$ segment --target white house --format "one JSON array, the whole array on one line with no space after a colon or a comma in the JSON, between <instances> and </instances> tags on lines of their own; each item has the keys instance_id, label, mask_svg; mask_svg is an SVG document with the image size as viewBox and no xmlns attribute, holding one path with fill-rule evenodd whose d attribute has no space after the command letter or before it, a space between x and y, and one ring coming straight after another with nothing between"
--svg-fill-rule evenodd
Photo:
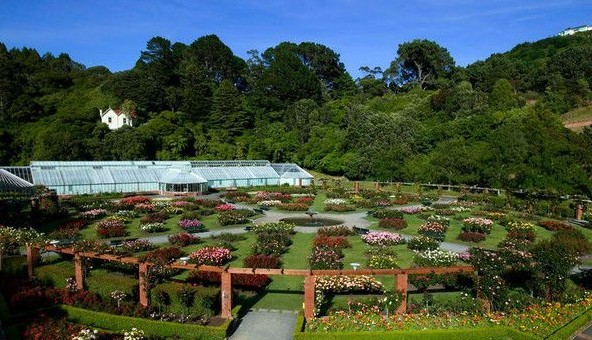
<instances>
[{"instance_id":1,"label":"white house","mask_svg":"<svg viewBox=\"0 0 592 340\"><path fill-rule=\"evenodd\" d=\"M117 129L125 125L133 126L133 121L135 117L135 112L125 113L120 109L113 110L110 106L108 110L104 111L101 108L100 111L101 122L102 122L108 125L111 130Z\"/></svg>"},{"instance_id":2,"label":"white house","mask_svg":"<svg viewBox=\"0 0 592 340\"><path fill-rule=\"evenodd\" d=\"M592 31L592 26L584 25L582 26L577 27L573 28L568 28L565 30L559 33L560 36L566 36L573 35L577 33L589 31Z\"/></svg>"}]
</instances>

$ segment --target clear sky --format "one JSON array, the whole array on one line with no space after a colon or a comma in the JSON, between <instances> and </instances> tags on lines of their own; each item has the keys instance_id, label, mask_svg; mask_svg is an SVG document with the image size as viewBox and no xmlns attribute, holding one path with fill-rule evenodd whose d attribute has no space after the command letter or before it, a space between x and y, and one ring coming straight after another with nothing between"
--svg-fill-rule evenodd
<instances>
[{"instance_id":1,"label":"clear sky","mask_svg":"<svg viewBox=\"0 0 592 340\"><path fill-rule=\"evenodd\" d=\"M161 36L175 42L189 43L204 35L215 34L241 58L248 59L247 50L255 49L261 52L284 41L296 42L311 41L325 45L340 54L342 61L354 78L361 75L357 70L362 66L387 68L396 55L397 45L416 39L430 39L447 48L457 64L463 66L497 53L505 52L519 43L538 40L555 35L563 29L586 24L592 25L592 0L314 0L103 0L0 0L0 41L10 47L33 47L42 54L66 52L76 61L88 66L104 65L114 72L132 68L149 39L155 36Z\"/></svg>"}]
</instances>

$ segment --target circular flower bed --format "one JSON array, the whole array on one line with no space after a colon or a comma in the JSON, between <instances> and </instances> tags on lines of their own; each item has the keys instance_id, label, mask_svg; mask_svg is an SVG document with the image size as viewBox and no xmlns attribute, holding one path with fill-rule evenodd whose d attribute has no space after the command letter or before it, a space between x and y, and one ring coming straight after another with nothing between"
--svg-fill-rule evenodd
<instances>
[{"instance_id":1,"label":"circular flower bed","mask_svg":"<svg viewBox=\"0 0 592 340\"><path fill-rule=\"evenodd\" d=\"M229 249L222 247L204 247L190 254L189 256L192 261L200 265L205 265L220 266L224 264L232 259L231 251Z\"/></svg>"},{"instance_id":2,"label":"circular flower bed","mask_svg":"<svg viewBox=\"0 0 592 340\"><path fill-rule=\"evenodd\" d=\"M363 241L370 245L377 246L387 246L399 244L404 243L403 237L398 234L394 233L386 232L369 232L369 233L361 236Z\"/></svg>"}]
</instances>

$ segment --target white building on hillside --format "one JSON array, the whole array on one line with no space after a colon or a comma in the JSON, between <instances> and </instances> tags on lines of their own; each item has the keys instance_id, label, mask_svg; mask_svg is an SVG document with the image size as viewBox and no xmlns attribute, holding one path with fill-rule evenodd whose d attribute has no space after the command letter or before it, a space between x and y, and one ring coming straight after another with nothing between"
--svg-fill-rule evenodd
<instances>
[{"instance_id":1,"label":"white building on hillside","mask_svg":"<svg viewBox=\"0 0 592 340\"><path fill-rule=\"evenodd\" d=\"M135 112L125 113L120 109L113 110L110 106L109 109L104 112L101 108L100 112L101 122L107 124L111 130L114 130L120 128L125 125L133 126L133 121L135 117Z\"/></svg>"},{"instance_id":2,"label":"white building on hillside","mask_svg":"<svg viewBox=\"0 0 592 340\"><path fill-rule=\"evenodd\" d=\"M592 26L584 25L582 26L581 26L573 28L568 28L558 34L561 36L566 36L573 35L577 33L589 31L592 31Z\"/></svg>"}]
</instances>

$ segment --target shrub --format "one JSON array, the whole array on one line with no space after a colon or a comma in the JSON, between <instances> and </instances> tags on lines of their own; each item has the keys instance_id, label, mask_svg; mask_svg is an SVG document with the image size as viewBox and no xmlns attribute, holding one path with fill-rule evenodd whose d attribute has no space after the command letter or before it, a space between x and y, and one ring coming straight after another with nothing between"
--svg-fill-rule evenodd
<instances>
[{"instance_id":1,"label":"shrub","mask_svg":"<svg viewBox=\"0 0 592 340\"><path fill-rule=\"evenodd\" d=\"M157 246L154 244L146 240L134 240L132 241L126 241L121 244L120 247L123 251L128 252L134 253L139 252L151 250L156 248Z\"/></svg>"},{"instance_id":2,"label":"shrub","mask_svg":"<svg viewBox=\"0 0 592 340\"><path fill-rule=\"evenodd\" d=\"M262 223L252 226L252 231L256 233L267 232L280 232L289 234L293 233L294 224L289 223L281 221L277 222Z\"/></svg>"},{"instance_id":3,"label":"shrub","mask_svg":"<svg viewBox=\"0 0 592 340\"><path fill-rule=\"evenodd\" d=\"M315 289L329 294L348 293L381 293L384 291L383 284L371 276L360 275L358 276L317 276Z\"/></svg>"},{"instance_id":4,"label":"shrub","mask_svg":"<svg viewBox=\"0 0 592 340\"><path fill-rule=\"evenodd\" d=\"M566 230L574 230L576 229L572 226L568 224L561 222L550 220L545 220L547 221L543 221L539 222L539 225L544 228L551 231Z\"/></svg>"},{"instance_id":5,"label":"shrub","mask_svg":"<svg viewBox=\"0 0 592 340\"><path fill-rule=\"evenodd\" d=\"M109 219L98 222L96 226L97 235L101 238L121 237L127 235L127 230L126 232L125 224L119 220Z\"/></svg>"},{"instance_id":6,"label":"shrub","mask_svg":"<svg viewBox=\"0 0 592 340\"><path fill-rule=\"evenodd\" d=\"M77 229L58 229L53 231L47 235L49 239L56 240L69 240L78 239L81 235L79 230Z\"/></svg>"},{"instance_id":7,"label":"shrub","mask_svg":"<svg viewBox=\"0 0 592 340\"><path fill-rule=\"evenodd\" d=\"M231 211L226 211L220 212L219 216L218 217L218 222L223 226L229 225L242 224L250 222L250 221L245 214L239 212L239 210L229 210Z\"/></svg>"},{"instance_id":8,"label":"shrub","mask_svg":"<svg viewBox=\"0 0 592 340\"><path fill-rule=\"evenodd\" d=\"M396 256L389 254L374 254L369 256L367 260L367 264L368 268L377 269L394 269L399 268L396 262Z\"/></svg>"},{"instance_id":9,"label":"shrub","mask_svg":"<svg viewBox=\"0 0 592 340\"><path fill-rule=\"evenodd\" d=\"M379 219L390 218L394 218L403 219L404 217L404 213L398 210L384 209L377 209L379 210L370 211L367 213L371 216Z\"/></svg>"},{"instance_id":10,"label":"shrub","mask_svg":"<svg viewBox=\"0 0 592 340\"><path fill-rule=\"evenodd\" d=\"M81 216L86 219L94 219L102 217L107 215L107 210L103 209L94 209L86 211L85 211L81 213Z\"/></svg>"},{"instance_id":11,"label":"shrub","mask_svg":"<svg viewBox=\"0 0 592 340\"><path fill-rule=\"evenodd\" d=\"M404 243L404 239L399 234L387 232L370 232L361 236L363 241L369 245L378 246L383 246L381 247Z\"/></svg>"},{"instance_id":12,"label":"shrub","mask_svg":"<svg viewBox=\"0 0 592 340\"><path fill-rule=\"evenodd\" d=\"M141 218L140 222L141 224L158 223L162 223L167 219L169 218L168 214L164 212L158 212L154 213L150 213L145 216Z\"/></svg>"},{"instance_id":13,"label":"shrub","mask_svg":"<svg viewBox=\"0 0 592 340\"><path fill-rule=\"evenodd\" d=\"M84 219L74 219L72 220L68 220L63 222L59 225L58 229L71 229L80 230L84 228L88 223L88 221Z\"/></svg>"},{"instance_id":14,"label":"shrub","mask_svg":"<svg viewBox=\"0 0 592 340\"><path fill-rule=\"evenodd\" d=\"M479 232L483 233L488 234L490 233L493 227L493 221L485 218L480 218L470 217L463 220L463 225L462 230L472 232Z\"/></svg>"},{"instance_id":15,"label":"shrub","mask_svg":"<svg viewBox=\"0 0 592 340\"><path fill-rule=\"evenodd\" d=\"M253 246L253 253L260 254L270 255L274 255L279 256L287 251L292 242L289 234L275 233L259 233L257 236L257 242Z\"/></svg>"},{"instance_id":16,"label":"shrub","mask_svg":"<svg viewBox=\"0 0 592 340\"><path fill-rule=\"evenodd\" d=\"M592 251L592 244L584 234L580 231L576 229L577 230L564 230L558 231L554 233L552 239L554 243L559 243L566 253L573 254L580 256L588 254Z\"/></svg>"},{"instance_id":17,"label":"shrub","mask_svg":"<svg viewBox=\"0 0 592 340\"><path fill-rule=\"evenodd\" d=\"M425 236L431 237L439 241L443 241L445 237L445 234L447 230L447 226L444 225L437 222L429 222L421 225L418 230L418 233Z\"/></svg>"},{"instance_id":18,"label":"shrub","mask_svg":"<svg viewBox=\"0 0 592 340\"><path fill-rule=\"evenodd\" d=\"M325 204L324 209L324 211L341 212L346 212L355 211L355 206L351 205L343 204Z\"/></svg>"},{"instance_id":19,"label":"shrub","mask_svg":"<svg viewBox=\"0 0 592 340\"><path fill-rule=\"evenodd\" d=\"M177 247L164 247L166 248L161 248L151 251L144 255L142 259L147 262L151 262L158 265L164 265L173 262L179 258L183 256L183 252Z\"/></svg>"},{"instance_id":20,"label":"shrub","mask_svg":"<svg viewBox=\"0 0 592 340\"><path fill-rule=\"evenodd\" d=\"M236 209L232 204L228 204L227 203L223 204L220 204L215 207L215 210L218 212L222 212L235 210Z\"/></svg>"},{"instance_id":21,"label":"shrub","mask_svg":"<svg viewBox=\"0 0 592 340\"><path fill-rule=\"evenodd\" d=\"M120 200L118 204L125 206L130 206L132 207L137 204L142 203L150 203L151 199L149 197L145 196L132 196L130 197L126 197Z\"/></svg>"},{"instance_id":22,"label":"shrub","mask_svg":"<svg viewBox=\"0 0 592 340\"><path fill-rule=\"evenodd\" d=\"M156 210L156 206L154 204L148 203L138 203L133 206L133 209L139 212L148 213L153 212Z\"/></svg>"},{"instance_id":23,"label":"shrub","mask_svg":"<svg viewBox=\"0 0 592 340\"><path fill-rule=\"evenodd\" d=\"M433 215L431 215L427 217L427 221L430 222L434 222L438 223L447 227L450 225L450 219L447 217L437 214Z\"/></svg>"},{"instance_id":24,"label":"shrub","mask_svg":"<svg viewBox=\"0 0 592 340\"><path fill-rule=\"evenodd\" d=\"M313 242L313 246L317 247L334 248L347 248L351 247L351 245L345 236L333 236L317 235Z\"/></svg>"},{"instance_id":25,"label":"shrub","mask_svg":"<svg viewBox=\"0 0 592 340\"><path fill-rule=\"evenodd\" d=\"M199 265L205 265L220 266L224 264L232 259L231 251L229 249L221 247L204 247L190 254L189 256L191 260Z\"/></svg>"},{"instance_id":26,"label":"shrub","mask_svg":"<svg viewBox=\"0 0 592 340\"><path fill-rule=\"evenodd\" d=\"M149 223L141 224L140 226L140 230L144 232L152 233L166 231L167 229L164 223L158 222L152 222L154 223Z\"/></svg>"},{"instance_id":27,"label":"shrub","mask_svg":"<svg viewBox=\"0 0 592 340\"><path fill-rule=\"evenodd\" d=\"M314 198L312 197L304 196L306 197L299 197L299 198L295 200L297 201L294 203L305 204L309 206L314 202Z\"/></svg>"},{"instance_id":28,"label":"shrub","mask_svg":"<svg viewBox=\"0 0 592 340\"><path fill-rule=\"evenodd\" d=\"M414 259L414 263L419 266L424 267L445 267L454 265L459 259L458 254L448 251L444 251L437 249L433 250L427 250L421 251L416 253Z\"/></svg>"},{"instance_id":29,"label":"shrub","mask_svg":"<svg viewBox=\"0 0 592 340\"><path fill-rule=\"evenodd\" d=\"M232 283L234 287L251 290L260 290L266 286L270 281L268 276L263 274L232 274ZM186 282L197 284L219 286L221 279L221 274L216 272L210 272L193 270L189 275Z\"/></svg>"},{"instance_id":30,"label":"shrub","mask_svg":"<svg viewBox=\"0 0 592 340\"><path fill-rule=\"evenodd\" d=\"M247 237L243 234L237 234L226 232L224 232L219 234L210 236L213 239L220 240L226 242L235 242L245 240Z\"/></svg>"},{"instance_id":31,"label":"shrub","mask_svg":"<svg viewBox=\"0 0 592 340\"><path fill-rule=\"evenodd\" d=\"M349 236L356 235L356 233L352 228L345 226L341 225L343 226L322 227L318 228L317 233L317 235L334 236Z\"/></svg>"},{"instance_id":32,"label":"shrub","mask_svg":"<svg viewBox=\"0 0 592 340\"><path fill-rule=\"evenodd\" d=\"M379 227L382 228L388 229L401 230L407 227L408 226L407 221L403 218L383 218L379 220Z\"/></svg>"},{"instance_id":33,"label":"shrub","mask_svg":"<svg viewBox=\"0 0 592 340\"><path fill-rule=\"evenodd\" d=\"M412 250L424 251L425 250L432 250L437 249L439 245L438 241L432 238L425 236L421 235L413 238L407 242L407 247Z\"/></svg>"},{"instance_id":34,"label":"shrub","mask_svg":"<svg viewBox=\"0 0 592 340\"><path fill-rule=\"evenodd\" d=\"M245 267L250 268L280 268L280 260L278 256L261 254L255 254L245 258L243 263Z\"/></svg>"},{"instance_id":35,"label":"shrub","mask_svg":"<svg viewBox=\"0 0 592 340\"><path fill-rule=\"evenodd\" d=\"M327 248L314 247L311 255L309 258L309 265L311 269L343 269L343 264L341 258L342 258L342 254L340 250Z\"/></svg>"},{"instance_id":36,"label":"shrub","mask_svg":"<svg viewBox=\"0 0 592 340\"><path fill-rule=\"evenodd\" d=\"M175 246L184 247L192 244L196 244L200 242L200 238L192 235L188 233L178 233L180 234L170 235L168 237L168 242Z\"/></svg>"},{"instance_id":37,"label":"shrub","mask_svg":"<svg viewBox=\"0 0 592 340\"><path fill-rule=\"evenodd\" d=\"M487 235L483 233L477 232L462 232L458 235L458 239L467 242L472 242L477 243L481 242L485 239Z\"/></svg>"},{"instance_id":38,"label":"shrub","mask_svg":"<svg viewBox=\"0 0 592 340\"><path fill-rule=\"evenodd\" d=\"M182 219L178 221L178 226L184 230L191 233L200 232L205 230L205 228L201 222L197 219Z\"/></svg>"},{"instance_id":39,"label":"shrub","mask_svg":"<svg viewBox=\"0 0 592 340\"><path fill-rule=\"evenodd\" d=\"M302 203L283 203L276 205L276 207L281 210L288 211L306 211L309 209L309 205Z\"/></svg>"}]
</instances>

